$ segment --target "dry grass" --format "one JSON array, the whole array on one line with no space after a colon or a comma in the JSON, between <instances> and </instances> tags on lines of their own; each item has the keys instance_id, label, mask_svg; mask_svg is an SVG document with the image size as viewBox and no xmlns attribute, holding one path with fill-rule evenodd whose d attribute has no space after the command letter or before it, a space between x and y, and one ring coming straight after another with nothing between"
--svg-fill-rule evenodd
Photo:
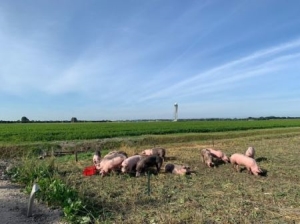
<instances>
[{"instance_id":1,"label":"dry grass","mask_svg":"<svg viewBox=\"0 0 300 224\"><path fill-rule=\"evenodd\" d=\"M232 154L236 152L244 153L248 146L254 146L256 150L256 157L260 167L268 171L266 177L258 177L250 175L243 171L239 173L235 172L230 164L223 164L216 168L208 168L201 163L199 149L212 145L212 141L197 141L159 145L167 149L167 156L172 159L165 162L169 162L189 165L196 172L185 177L170 175L162 172L158 175L151 175L151 195L147 196L147 177L143 176L139 178L115 174L102 178L98 175L87 177L82 175L83 167L91 165L92 153L90 157L81 159L77 164L72 160L62 163L56 162L59 171L67 173L64 178L67 183L77 188L81 195L89 200L95 207L99 215L94 222L103 223L147 223L151 224L158 223L300 223L300 187L299 183L300 177L299 164L300 152L299 148L300 142L300 134L295 134L283 137L280 132L265 136L261 134L248 137L214 140L215 147L222 149L227 154ZM119 150L125 151L130 155L139 152L144 148L131 147L124 144Z\"/></svg>"}]
</instances>

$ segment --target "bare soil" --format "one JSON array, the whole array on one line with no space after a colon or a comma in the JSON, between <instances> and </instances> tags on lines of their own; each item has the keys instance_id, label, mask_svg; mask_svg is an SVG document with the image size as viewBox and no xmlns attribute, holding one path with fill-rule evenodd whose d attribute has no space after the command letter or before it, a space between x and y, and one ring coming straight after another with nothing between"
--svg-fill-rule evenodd
<instances>
[{"instance_id":1,"label":"bare soil","mask_svg":"<svg viewBox=\"0 0 300 224\"><path fill-rule=\"evenodd\" d=\"M0 223L7 224L24 223L29 224L33 223L46 224L60 224L65 223L61 221L62 217L62 212L57 209L50 209L45 205L34 201L34 203L31 217L27 217L27 212L29 197L29 195L24 194L21 187L13 183L9 180L5 174L5 170L10 162L6 161L0 161Z\"/></svg>"}]
</instances>

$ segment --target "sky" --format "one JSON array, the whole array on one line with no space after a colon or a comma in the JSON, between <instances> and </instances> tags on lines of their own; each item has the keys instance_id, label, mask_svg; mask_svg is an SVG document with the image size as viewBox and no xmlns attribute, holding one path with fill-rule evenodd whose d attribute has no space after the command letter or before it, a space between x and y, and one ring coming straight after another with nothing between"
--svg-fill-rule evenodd
<instances>
[{"instance_id":1,"label":"sky","mask_svg":"<svg viewBox=\"0 0 300 224\"><path fill-rule=\"evenodd\" d=\"M300 1L296 0L227 0L191 0L187 1L177 0L28 0L0 0L0 120L20 120L23 115L30 120L70 120L73 116L80 120L125 120L148 119L174 119L174 104L178 103L178 119L201 118L239 118L269 116L300 116Z\"/></svg>"}]
</instances>

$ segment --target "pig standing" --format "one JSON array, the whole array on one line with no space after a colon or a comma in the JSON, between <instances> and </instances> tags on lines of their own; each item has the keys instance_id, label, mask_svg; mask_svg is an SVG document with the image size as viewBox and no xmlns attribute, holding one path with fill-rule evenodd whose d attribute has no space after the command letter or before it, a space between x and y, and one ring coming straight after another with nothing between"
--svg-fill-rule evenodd
<instances>
[{"instance_id":1,"label":"pig standing","mask_svg":"<svg viewBox=\"0 0 300 224\"><path fill-rule=\"evenodd\" d=\"M154 155L150 156L148 156L144 157L138 161L136 168L136 175L137 177L140 176L141 173L146 171L151 167L156 167L157 171L158 174L159 172L163 162L163 160L160 156Z\"/></svg>"},{"instance_id":2,"label":"pig standing","mask_svg":"<svg viewBox=\"0 0 300 224\"><path fill-rule=\"evenodd\" d=\"M227 155L220 150L216 150L211 148L206 149L209 150L212 155L219 160L221 160L225 162L225 163L229 163L229 158L226 156Z\"/></svg>"},{"instance_id":3,"label":"pig standing","mask_svg":"<svg viewBox=\"0 0 300 224\"><path fill-rule=\"evenodd\" d=\"M169 164L171 163L167 164L166 164L165 168L165 172L168 173L176 174L180 175L184 175L192 173L190 172L190 168L189 166L181 165Z\"/></svg>"},{"instance_id":4,"label":"pig standing","mask_svg":"<svg viewBox=\"0 0 300 224\"><path fill-rule=\"evenodd\" d=\"M131 173L136 171L136 166L138 162L142 157L141 155L135 155L130 157L129 157L123 161L121 165L122 167L121 169L122 173Z\"/></svg>"},{"instance_id":5,"label":"pig standing","mask_svg":"<svg viewBox=\"0 0 300 224\"><path fill-rule=\"evenodd\" d=\"M103 158L101 162L100 163L100 168L99 166L100 173L102 176L102 177L104 176L113 170L119 170L121 167L122 162L128 157L124 156L126 155L120 154L119 155L112 158Z\"/></svg>"},{"instance_id":6,"label":"pig standing","mask_svg":"<svg viewBox=\"0 0 300 224\"><path fill-rule=\"evenodd\" d=\"M249 173L256 175L262 174L263 172L258 166L256 162L253 158L247 156L239 153L236 153L232 155L231 154L230 161L233 165L233 167L237 170L235 171L239 171L239 165L244 166L245 166Z\"/></svg>"},{"instance_id":7,"label":"pig standing","mask_svg":"<svg viewBox=\"0 0 300 224\"><path fill-rule=\"evenodd\" d=\"M213 156L208 149L203 149L201 150L201 154L202 162L204 163L209 167L213 167L214 165L213 160Z\"/></svg>"},{"instance_id":8,"label":"pig standing","mask_svg":"<svg viewBox=\"0 0 300 224\"><path fill-rule=\"evenodd\" d=\"M254 147L248 147L248 148L245 153L245 155L254 159L255 154L255 150Z\"/></svg>"},{"instance_id":9,"label":"pig standing","mask_svg":"<svg viewBox=\"0 0 300 224\"><path fill-rule=\"evenodd\" d=\"M163 158L164 159L165 159L166 151L164 148L154 148L152 149L147 149L145 150L140 154L145 155L157 155Z\"/></svg>"}]
</instances>

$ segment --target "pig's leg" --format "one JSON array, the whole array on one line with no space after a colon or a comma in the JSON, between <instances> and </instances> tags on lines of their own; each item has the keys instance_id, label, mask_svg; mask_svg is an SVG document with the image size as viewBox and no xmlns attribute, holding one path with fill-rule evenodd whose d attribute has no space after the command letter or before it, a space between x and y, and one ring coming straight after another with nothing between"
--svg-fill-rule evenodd
<instances>
[{"instance_id":1,"label":"pig's leg","mask_svg":"<svg viewBox=\"0 0 300 224\"><path fill-rule=\"evenodd\" d=\"M158 174L160 170L159 165L160 164L156 163L157 173Z\"/></svg>"},{"instance_id":2,"label":"pig's leg","mask_svg":"<svg viewBox=\"0 0 300 224\"><path fill-rule=\"evenodd\" d=\"M235 171L237 171L236 168L236 164L234 162L232 166Z\"/></svg>"},{"instance_id":3,"label":"pig's leg","mask_svg":"<svg viewBox=\"0 0 300 224\"><path fill-rule=\"evenodd\" d=\"M105 174L104 170L101 170L100 172L102 178L103 176L104 178Z\"/></svg>"},{"instance_id":4,"label":"pig's leg","mask_svg":"<svg viewBox=\"0 0 300 224\"><path fill-rule=\"evenodd\" d=\"M240 166L238 164L236 165L237 169L237 172L241 172Z\"/></svg>"},{"instance_id":5,"label":"pig's leg","mask_svg":"<svg viewBox=\"0 0 300 224\"><path fill-rule=\"evenodd\" d=\"M253 173L251 169L252 168L247 168L248 172L248 174L251 174L252 176Z\"/></svg>"},{"instance_id":6,"label":"pig's leg","mask_svg":"<svg viewBox=\"0 0 300 224\"><path fill-rule=\"evenodd\" d=\"M235 168L237 172L240 172L240 169L238 164L235 164Z\"/></svg>"},{"instance_id":7,"label":"pig's leg","mask_svg":"<svg viewBox=\"0 0 300 224\"><path fill-rule=\"evenodd\" d=\"M136 164L132 166L130 172L132 173L136 171Z\"/></svg>"}]
</instances>

